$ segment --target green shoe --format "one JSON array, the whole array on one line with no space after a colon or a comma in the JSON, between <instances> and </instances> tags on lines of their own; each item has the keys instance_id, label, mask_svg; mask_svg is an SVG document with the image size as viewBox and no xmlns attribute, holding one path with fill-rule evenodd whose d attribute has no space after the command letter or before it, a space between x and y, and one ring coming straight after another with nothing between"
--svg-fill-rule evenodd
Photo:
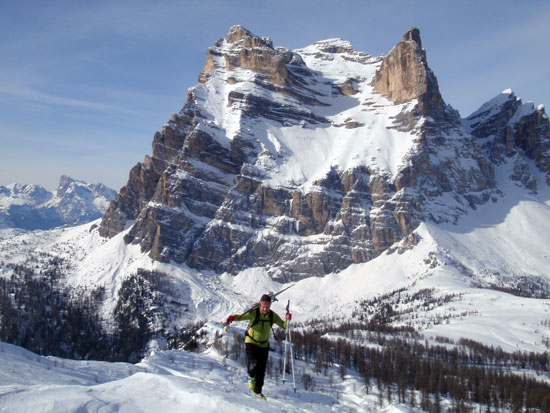
<instances>
[{"instance_id":1,"label":"green shoe","mask_svg":"<svg viewBox=\"0 0 550 413\"><path fill-rule=\"evenodd\" d=\"M256 382L255 378L249 378L248 381L248 386L250 390L254 390Z\"/></svg>"},{"instance_id":2,"label":"green shoe","mask_svg":"<svg viewBox=\"0 0 550 413\"><path fill-rule=\"evenodd\" d=\"M254 396L262 399L263 400L267 400L265 396L263 394L259 393L257 393L253 392L253 394Z\"/></svg>"}]
</instances>

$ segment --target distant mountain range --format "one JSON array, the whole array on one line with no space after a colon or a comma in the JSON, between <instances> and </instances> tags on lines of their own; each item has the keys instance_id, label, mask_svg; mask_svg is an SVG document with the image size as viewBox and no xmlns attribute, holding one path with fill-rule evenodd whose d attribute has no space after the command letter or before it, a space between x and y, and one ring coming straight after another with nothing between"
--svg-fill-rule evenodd
<instances>
[{"instance_id":1,"label":"distant mountain range","mask_svg":"<svg viewBox=\"0 0 550 413\"><path fill-rule=\"evenodd\" d=\"M57 189L51 192L39 185L31 184L11 184L7 186L0 186L0 228L18 228L28 230L47 229L67 225L77 225L89 222L101 217L116 194L114 190L100 183L96 184L90 184L62 175Z\"/></svg>"}]
</instances>

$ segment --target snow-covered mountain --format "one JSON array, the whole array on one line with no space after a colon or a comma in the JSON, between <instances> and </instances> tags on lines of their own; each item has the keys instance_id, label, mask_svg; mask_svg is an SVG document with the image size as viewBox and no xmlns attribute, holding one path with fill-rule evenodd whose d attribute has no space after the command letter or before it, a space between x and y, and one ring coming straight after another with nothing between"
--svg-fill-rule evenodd
<instances>
[{"instance_id":1,"label":"snow-covered mountain","mask_svg":"<svg viewBox=\"0 0 550 413\"><path fill-rule=\"evenodd\" d=\"M11 184L5 187L0 185L0 228L17 228L29 230L42 229L48 229L64 225L77 225L92 221L102 216L109 204L114 198L117 192L101 184L89 184L82 181L75 180L67 176L61 176L57 190L51 192L39 185L32 185Z\"/></svg>"},{"instance_id":2,"label":"snow-covered mountain","mask_svg":"<svg viewBox=\"0 0 550 413\"><path fill-rule=\"evenodd\" d=\"M213 401L212 410L242 402L211 388L217 382L227 394L234 387L222 385L231 376L216 365L218 354L212 350L217 321L240 311L269 290L276 291L294 284L280 299L289 300L300 332L321 331L323 339L349 342L372 348L382 347L380 331L373 340L367 326L403 332L409 340L452 349L465 338L508 352L527 351L545 355L550 345L550 126L543 106L524 102L507 89L465 119L442 99L417 29L410 30L386 56L373 57L340 39L329 39L292 52L237 26L210 48L198 84L189 90L184 107L153 138L153 154L130 170L130 177L101 219L81 226L20 234L12 230L0 231L0 275L13 281L4 301L27 317L25 296L12 292L32 274L43 282L46 312L51 315L56 307L98 309L105 335L89 327L99 343L118 350L115 358L128 360L160 349L184 347L191 325L198 322L210 339L210 349L204 355L177 355L181 363L215 366L208 377L192 378L188 367L165 367L170 353L158 353L155 367L171 377L136 375L112 385L91 388L129 407L135 402L116 393L127 385L141 387L147 378L175 389L168 397L198 400L181 389L189 386ZM327 392L306 400L292 400L290 411L329 410L334 398ZM64 339L78 341L70 354L87 358L91 350L78 331L68 331ZM344 400L349 410L372 408L370 396L355 394ZM526 362L525 370L512 371L548 381L549 369ZM61 300L54 296L51 285L67 287ZM358 322L347 336L336 327ZM258 408L248 398L242 410ZM274 303L274 311L284 313L284 304ZM17 390L9 391L10 403L17 398ZM37 329L30 316L22 321ZM302 359L304 372L314 368ZM133 347L123 340L126 335L134 340ZM284 411L285 406L274 401L272 406ZM494 368L512 369L505 363ZM27 395L39 397L32 388Z\"/></svg>"},{"instance_id":3,"label":"snow-covered mountain","mask_svg":"<svg viewBox=\"0 0 550 413\"><path fill-rule=\"evenodd\" d=\"M434 73L429 68L418 29L411 29L387 56L375 57L353 49L350 43L339 39L318 42L292 52L237 26L208 50L205 67L196 86L189 90L185 105L153 138L153 155L132 169L128 183L119 193L102 220L99 234L111 237L130 227L124 242L138 245L156 261L184 263L195 269L236 274L250 267L266 268L272 277L284 281L326 275L372 259L409 235L423 222L452 222L502 193L495 179L496 156L489 155L501 147L502 133L488 126L506 128L506 157L516 155L515 180L534 189L537 177L549 179L550 137L545 109L524 105L513 96L512 113L494 101L466 121L442 99ZM534 160L536 167L531 173L527 165Z\"/></svg>"}]
</instances>

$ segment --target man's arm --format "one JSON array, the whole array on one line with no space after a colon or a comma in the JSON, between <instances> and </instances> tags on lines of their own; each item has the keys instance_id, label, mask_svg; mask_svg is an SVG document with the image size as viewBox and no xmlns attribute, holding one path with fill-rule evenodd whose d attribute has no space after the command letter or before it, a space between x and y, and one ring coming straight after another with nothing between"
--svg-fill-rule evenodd
<instances>
[{"instance_id":1,"label":"man's arm","mask_svg":"<svg viewBox=\"0 0 550 413\"><path fill-rule=\"evenodd\" d=\"M233 315L230 315L227 319L225 323L230 324L234 321L244 321L253 319L252 312L256 310L253 310L246 313Z\"/></svg>"},{"instance_id":2,"label":"man's arm","mask_svg":"<svg viewBox=\"0 0 550 413\"><path fill-rule=\"evenodd\" d=\"M273 312L273 319L274 323L281 327L281 328L286 329L287 327L287 322L282 320L280 316L277 313Z\"/></svg>"}]
</instances>

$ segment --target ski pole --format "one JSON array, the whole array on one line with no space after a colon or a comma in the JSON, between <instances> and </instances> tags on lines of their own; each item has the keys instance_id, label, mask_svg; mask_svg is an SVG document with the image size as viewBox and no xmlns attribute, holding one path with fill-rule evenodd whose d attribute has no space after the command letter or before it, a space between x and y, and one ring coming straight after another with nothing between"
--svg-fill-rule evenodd
<instances>
[{"instance_id":1,"label":"ski pole","mask_svg":"<svg viewBox=\"0 0 550 413\"><path fill-rule=\"evenodd\" d=\"M296 386L294 367L293 358L293 350L290 331L290 319L287 322L287 327L285 337L285 353L283 371L283 383L285 382L286 364L287 350L287 346L291 347L290 348L290 354L291 366L293 381L293 389L295 393L297 391ZM288 315L289 311L290 300L289 299L286 308L286 312Z\"/></svg>"},{"instance_id":2,"label":"ski pole","mask_svg":"<svg viewBox=\"0 0 550 413\"><path fill-rule=\"evenodd\" d=\"M295 394L297 390L296 387L295 375L293 357L293 347L291 339L290 330L288 332L290 348L291 366L293 381L293 387Z\"/></svg>"},{"instance_id":3,"label":"ski pole","mask_svg":"<svg viewBox=\"0 0 550 413\"><path fill-rule=\"evenodd\" d=\"M286 362L287 358L288 340L288 331L289 321L287 321L287 327L285 331L284 351L283 372L282 383L284 384L286 380L285 378L286 374ZM286 313L289 313L289 305L290 301L289 299L286 308Z\"/></svg>"},{"instance_id":4,"label":"ski pole","mask_svg":"<svg viewBox=\"0 0 550 413\"><path fill-rule=\"evenodd\" d=\"M284 352L283 368L283 372L282 383L284 384L286 381L285 374L286 376L286 368L287 350L288 345L287 336L287 332L285 332Z\"/></svg>"}]
</instances>

